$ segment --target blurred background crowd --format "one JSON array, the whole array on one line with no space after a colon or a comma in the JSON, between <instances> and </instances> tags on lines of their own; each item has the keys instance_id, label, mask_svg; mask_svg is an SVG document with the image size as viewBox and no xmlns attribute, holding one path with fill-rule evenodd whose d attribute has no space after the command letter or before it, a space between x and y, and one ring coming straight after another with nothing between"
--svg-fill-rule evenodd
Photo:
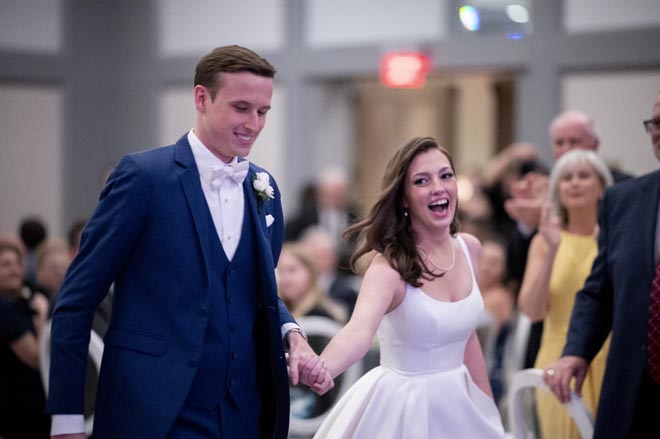
<instances>
[{"instance_id":1,"label":"blurred background crowd","mask_svg":"<svg viewBox=\"0 0 660 439\"><path fill-rule=\"evenodd\" d=\"M322 317L342 326L351 316L361 279L346 268L354 243L341 238L342 231L368 209L389 153L412 136L433 135L456 158L461 230L475 235L482 241L482 260L478 280L486 307L479 332L495 396L504 415L510 376L519 369L541 366L558 356L567 327L573 296L587 274L596 251L595 230L597 202L605 187L656 168L642 124L660 84L660 61L656 47L660 37L660 10L655 0L601 4L598 0L526 1L511 2L502 0L382 2L378 15L369 2L296 0L231 2L206 0L194 6L176 0L99 2L79 0L0 0L0 254L0 437L14 437L12 418L30 417L36 430L16 437L47 437L48 419L43 415L44 393L40 371L41 340L60 287L105 178L120 155L153 145L171 143L194 124L189 78L199 53L223 44L238 43L262 52L279 69L269 124L249 159L270 169L283 191L286 240L276 273L280 295L296 318ZM383 53L414 52L428 64L423 83L410 88L389 88L381 82ZM336 391L319 400L303 389L292 389L294 414L304 420L322 414L344 388L339 380ZM557 417L551 402L539 401L539 429L548 437L560 437L543 420ZM111 315L112 292L95 315L94 329L102 338ZM587 406L594 410L602 372L593 367ZM359 367L361 374L379 362L377 344ZM293 423L302 436L313 433L313 426Z\"/></svg>"}]
</instances>

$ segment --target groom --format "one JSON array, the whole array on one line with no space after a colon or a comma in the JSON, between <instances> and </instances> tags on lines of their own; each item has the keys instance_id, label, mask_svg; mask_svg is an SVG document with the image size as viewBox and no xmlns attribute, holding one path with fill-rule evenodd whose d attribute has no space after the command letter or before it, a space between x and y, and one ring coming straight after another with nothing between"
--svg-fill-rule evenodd
<instances>
[{"instance_id":1,"label":"groom","mask_svg":"<svg viewBox=\"0 0 660 439\"><path fill-rule=\"evenodd\" d=\"M309 384L326 377L325 366L313 352L290 314L278 299L273 271L279 256L283 234L283 217L278 186L265 170L245 160L265 123L273 90L274 66L250 50L235 45L217 48L201 59L196 68L194 92L197 125L173 145L125 156L109 178L97 208L84 230L79 256L73 262L61 290L53 317L48 411L53 415L52 437L84 439L82 414L87 350L94 311L114 281L113 315L107 334L96 403L94 439L188 438L195 437L286 438L288 429L289 409L288 381L283 342L288 345L291 381Z\"/></svg>"}]
</instances>

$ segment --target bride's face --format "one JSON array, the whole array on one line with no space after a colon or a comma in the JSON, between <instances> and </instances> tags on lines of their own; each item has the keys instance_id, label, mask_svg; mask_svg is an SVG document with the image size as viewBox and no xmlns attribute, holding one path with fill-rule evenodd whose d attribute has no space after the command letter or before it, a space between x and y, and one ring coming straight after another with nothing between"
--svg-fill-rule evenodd
<instances>
[{"instance_id":1,"label":"bride's face","mask_svg":"<svg viewBox=\"0 0 660 439\"><path fill-rule=\"evenodd\" d=\"M424 230L435 230L445 228L449 228L456 212L458 190L455 175L448 157L435 148L418 154L412 161L407 173L404 185L404 207L408 209L410 219L413 230L419 231Z\"/></svg>"}]
</instances>

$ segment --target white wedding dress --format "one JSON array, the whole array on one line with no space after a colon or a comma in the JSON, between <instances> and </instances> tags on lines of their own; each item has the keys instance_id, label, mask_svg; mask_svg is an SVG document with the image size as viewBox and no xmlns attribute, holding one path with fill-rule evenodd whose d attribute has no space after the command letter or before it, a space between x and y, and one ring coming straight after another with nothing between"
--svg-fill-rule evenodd
<instances>
[{"instance_id":1,"label":"white wedding dress","mask_svg":"<svg viewBox=\"0 0 660 439\"><path fill-rule=\"evenodd\" d=\"M463 361L466 344L482 315L483 303L466 245L459 235L458 240L470 267L473 287L467 298L454 302L445 302L431 298L420 289L408 285L405 298L397 308L385 316L378 330L380 349L380 365L367 373L346 392L332 409L315 435L314 439L477 439L504 438L504 431L500 416L493 400L476 386Z\"/></svg>"}]
</instances>

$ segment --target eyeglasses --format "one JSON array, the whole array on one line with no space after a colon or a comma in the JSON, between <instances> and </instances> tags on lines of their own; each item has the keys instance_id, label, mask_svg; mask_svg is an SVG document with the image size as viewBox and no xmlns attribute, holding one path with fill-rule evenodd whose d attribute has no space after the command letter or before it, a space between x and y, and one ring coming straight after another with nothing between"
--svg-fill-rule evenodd
<instances>
[{"instance_id":1,"label":"eyeglasses","mask_svg":"<svg viewBox=\"0 0 660 439\"><path fill-rule=\"evenodd\" d=\"M648 135L649 134L650 135L654 133L660 133L660 118L653 118L655 119L644 120L643 123L645 129Z\"/></svg>"}]
</instances>

